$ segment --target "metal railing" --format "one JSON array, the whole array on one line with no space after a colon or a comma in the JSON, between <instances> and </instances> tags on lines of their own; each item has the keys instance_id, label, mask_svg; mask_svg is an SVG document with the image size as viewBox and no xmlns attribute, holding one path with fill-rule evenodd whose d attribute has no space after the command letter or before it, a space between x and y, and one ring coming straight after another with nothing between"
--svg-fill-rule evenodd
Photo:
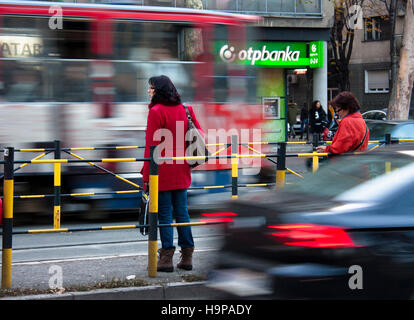
<instances>
[{"instance_id":1,"label":"metal railing","mask_svg":"<svg viewBox=\"0 0 414 320\"><path fill-rule=\"evenodd\" d=\"M158 165L154 157L155 146L151 147L150 158L119 158L85 159L76 155L76 159L60 159L61 151L69 152L76 150L93 150L97 148L60 148L60 143L56 140L54 149L16 149L9 147L4 150L4 161L0 161L0 164L4 164L4 191L3 202L4 212L2 236L3 241L2 252L2 289L11 289L12 274L11 270L12 254L12 240L13 234L21 234L28 233L32 234L62 232L126 229L148 227L148 275L155 278L157 274L157 234L158 228L167 227L196 226L221 223L216 221L207 221L183 223L158 224ZM60 223L60 197L65 196L72 196L97 195L102 193L60 194L60 185L61 165L72 163L87 163L105 171L126 182L131 184L131 182L95 164L94 162L135 162L138 161L150 161L149 192L149 224L77 228L61 228ZM231 159L232 183L226 186L207 186L202 188L231 188L232 199L238 199L238 187L257 187L274 185L277 190L284 187L285 183L286 165L286 159L290 157L311 157L313 161L313 172L318 171L319 159L330 155L326 153L308 153L286 154L286 142L275 143L267 142L238 143L237 136L232 136L232 144L221 144L225 146L213 155L209 156L183 157L157 157L159 161L195 160L224 159ZM15 199L46 197L54 197L54 218L53 229L44 229L20 231L13 231L13 204ZM54 183L55 191L53 195L14 196L14 172L29 164L36 163L54 163ZM276 180L274 184L238 184L238 161L242 158L265 158L276 164ZM250 146L255 144L278 144L278 154L263 154ZM14 151L25 152L45 152L31 160L14 160ZM255 153L247 155L238 154L238 145L245 145ZM388 135L385 141L377 141L381 143L386 144L405 141L414 141L414 139L392 139ZM139 193L142 189L139 185L132 183L137 190L115 191L115 193ZM216 155L231 146L231 155ZM54 151L54 159L43 160L39 159ZM107 147L116 149L131 148L140 148L136 146L125 146L121 147ZM21 164L17 169L13 168L15 164Z\"/></svg>"},{"instance_id":2,"label":"metal railing","mask_svg":"<svg viewBox=\"0 0 414 320\"><path fill-rule=\"evenodd\" d=\"M196 9L216 10L237 13L242 13L259 15L282 16L320 16L322 13L322 0L314 0L310 1L300 0L231 0L227 1L217 0L202 0L202 8L198 8ZM109 4L127 3L133 5L157 6L168 7L186 7L185 1L181 0L172 0L168 1L150 0L125 1L115 0L96 0L95 3Z\"/></svg>"}]
</instances>

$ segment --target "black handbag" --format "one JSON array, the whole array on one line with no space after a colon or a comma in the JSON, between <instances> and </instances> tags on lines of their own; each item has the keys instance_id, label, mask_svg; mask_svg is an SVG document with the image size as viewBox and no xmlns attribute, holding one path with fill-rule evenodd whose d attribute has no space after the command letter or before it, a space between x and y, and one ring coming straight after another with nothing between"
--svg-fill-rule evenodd
<instances>
[{"instance_id":1,"label":"black handbag","mask_svg":"<svg viewBox=\"0 0 414 320\"><path fill-rule=\"evenodd\" d=\"M194 123L188 108L187 106L183 105L186 111L188 123L188 130L185 138L191 138L187 141L186 150L186 156L209 156L211 155L206 146L205 140ZM190 168L194 168L206 162L209 159L199 159L195 160L187 160L188 164L189 164Z\"/></svg>"},{"instance_id":2,"label":"black handbag","mask_svg":"<svg viewBox=\"0 0 414 320\"><path fill-rule=\"evenodd\" d=\"M148 219L149 211L149 192L147 191L142 190L141 197L141 201L139 211L139 225L148 225L149 222L149 217ZM149 226L145 227L139 227L140 233L145 236L148 235L149 230Z\"/></svg>"}]
</instances>

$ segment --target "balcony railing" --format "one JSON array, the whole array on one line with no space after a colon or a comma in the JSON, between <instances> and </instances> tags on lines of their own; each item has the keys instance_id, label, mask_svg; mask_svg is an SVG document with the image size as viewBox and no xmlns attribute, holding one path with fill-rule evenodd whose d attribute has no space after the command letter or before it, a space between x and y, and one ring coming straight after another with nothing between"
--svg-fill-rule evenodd
<instances>
[{"instance_id":1,"label":"balcony railing","mask_svg":"<svg viewBox=\"0 0 414 320\"><path fill-rule=\"evenodd\" d=\"M215 10L237 13L274 16L322 16L322 0L200 0L193 0L196 9L202 3L202 9ZM190 1L178 0L94 0L90 2L103 3L111 3L115 4L124 3L139 5L172 7L186 7L186 3Z\"/></svg>"}]
</instances>

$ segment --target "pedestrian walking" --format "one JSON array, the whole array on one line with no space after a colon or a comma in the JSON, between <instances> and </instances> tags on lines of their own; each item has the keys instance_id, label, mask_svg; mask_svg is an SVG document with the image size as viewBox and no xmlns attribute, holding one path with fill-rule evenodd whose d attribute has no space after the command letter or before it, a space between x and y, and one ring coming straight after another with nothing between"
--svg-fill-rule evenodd
<instances>
[{"instance_id":1,"label":"pedestrian walking","mask_svg":"<svg viewBox=\"0 0 414 320\"><path fill-rule=\"evenodd\" d=\"M294 129L294 126L297 122L298 109L297 104L293 102L289 102L288 105L288 114L289 132L289 136L293 138L297 137Z\"/></svg>"},{"instance_id":2,"label":"pedestrian walking","mask_svg":"<svg viewBox=\"0 0 414 320\"><path fill-rule=\"evenodd\" d=\"M327 146L320 146L316 148L317 152L337 154L343 154L348 152L363 151L367 149L369 137L369 130L360 112L360 104L352 92L344 91L337 95L330 103L335 109L335 113L341 118L338 129L334 137L331 145Z\"/></svg>"},{"instance_id":3,"label":"pedestrian walking","mask_svg":"<svg viewBox=\"0 0 414 320\"><path fill-rule=\"evenodd\" d=\"M150 157L150 146L158 145L154 153L164 158L166 154L170 156L185 156L185 134L188 129L188 121L185 107L181 102L181 98L171 80L166 75L150 77L148 93L150 98L146 135L145 158ZM177 223L186 223L190 221L187 205L187 190L191 183L191 170L187 161L159 163L158 220L160 224L172 224L174 218ZM170 272L174 271L173 258L175 250L174 241L174 229L170 227L161 227L159 230L162 246L158 251L159 255L157 267L158 272ZM183 227L177 227L178 239L178 245L181 249L181 259L177 265L179 269L192 270L192 259L194 248L194 242L190 225ZM141 171L145 185L149 180L149 162L145 161ZM188 105L188 110L197 129L204 134L197 120L192 107Z\"/></svg>"},{"instance_id":4,"label":"pedestrian walking","mask_svg":"<svg viewBox=\"0 0 414 320\"><path fill-rule=\"evenodd\" d=\"M320 140L320 136L323 131L326 126L327 128L327 115L322 106L319 100L317 100L313 102L309 117L309 122L312 134L318 134L319 138L318 137L318 141Z\"/></svg>"},{"instance_id":5,"label":"pedestrian walking","mask_svg":"<svg viewBox=\"0 0 414 320\"><path fill-rule=\"evenodd\" d=\"M305 102L301 110L300 118L301 126L301 134L300 138L303 139L304 132L306 129L307 135L307 139L308 137L308 130L309 118L309 114L308 110L307 103Z\"/></svg>"}]
</instances>

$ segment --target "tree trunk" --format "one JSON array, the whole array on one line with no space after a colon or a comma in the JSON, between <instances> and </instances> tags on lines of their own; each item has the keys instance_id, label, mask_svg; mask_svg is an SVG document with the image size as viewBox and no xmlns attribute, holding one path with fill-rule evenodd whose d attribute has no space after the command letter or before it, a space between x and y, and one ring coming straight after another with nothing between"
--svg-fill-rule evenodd
<instances>
[{"instance_id":1,"label":"tree trunk","mask_svg":"<svg viewBox=\"0 0 414 320\"><path fill-rule=\"evenodd\" d=\"M400 55L398 77L393 87L390 99L388 113L388 120L406 120L408 119L414 76L414 23L413 0L407 0L406 14L404 21L403 41Z\"/></svg>"},{"instance_id":2,"label":"tree trunk","mask_svg":"<svg viewBox=\"0 0 414 320\"><path fill-rule=\"evenodd\" d=\"M396 43L396 38L395 34L397 15L396 16L397 6L397 0L390 0L389 12L391 27L390 48L391 68L390 87L391 93L395 82L398 76L398 53Z\"/></svg>"},{"instance_id":3,"label":"tree trunk","mask_svg":"<svg viewBox=\"0 0 414 320\"><path fill-rule=\"evenodd\" d=\"M356 23L358 18L355 14L355 7L362 7L365 0L335 0L334 3L335 7L334 20L334 24L331 30L330 42L331 44L333 55L333 61L335 64L335 70L337 82L340 91L350 91L349 66L349 62L352 54Z\"/></svg>"}]
</instances>

